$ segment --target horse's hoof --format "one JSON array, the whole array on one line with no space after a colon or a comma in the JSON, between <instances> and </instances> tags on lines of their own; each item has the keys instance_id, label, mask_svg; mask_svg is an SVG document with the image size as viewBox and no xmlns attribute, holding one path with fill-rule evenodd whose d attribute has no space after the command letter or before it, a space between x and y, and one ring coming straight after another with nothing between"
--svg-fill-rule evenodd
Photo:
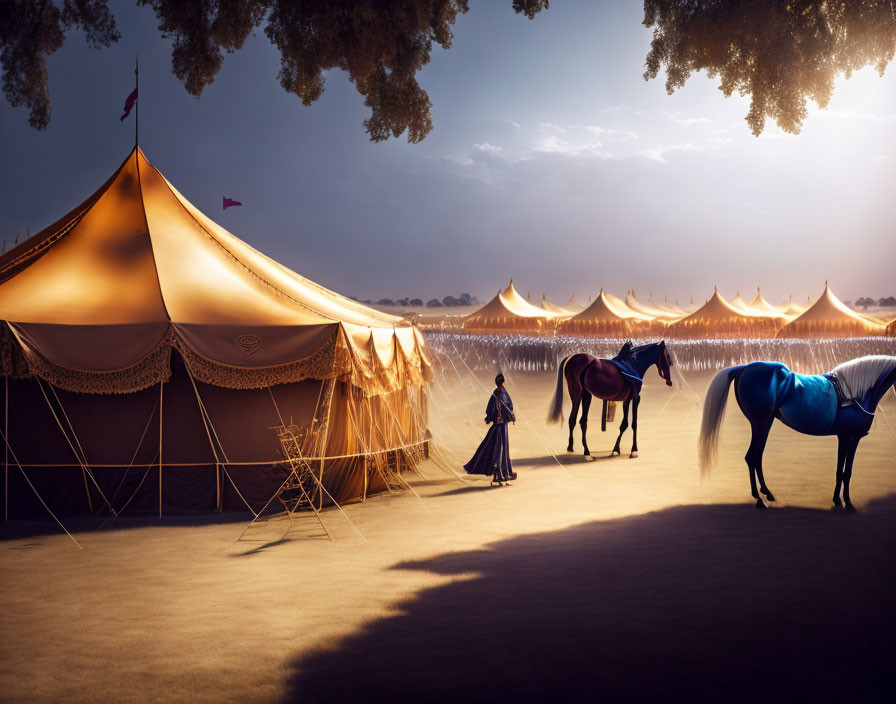
<instances>
[{"instance_id":1,"label":"horse's hoof","mask_svg":"<svg viewBox=\"0 0 896 704\"><path fill-rule=\"evenodd\" d=\"M765 496L767 500L771 502L775 502L776 500L775 498L770 491L766 490L762 492Z\"/></svg>"},{"instance_id":2,"label":"horse's hoof","mask_svg":"<svg viewBox=\"0 0 896 704\"><path fill-rule=\"evenodd\" d=\"M834 508L842 508L842 503L840 499L838 498L834 498L832 503L833 503Z\"/></svg>"},{"instance_id":3,"label":"horse's hoof","mask_svg":"<svg viewBox=\"0 0 896 704\"><path fill-rule=\"evenodd\" d=\"M567 452L569 453L573 453L574 451L574 449L572 445L570 445L569 447L568 445Z\"/></svg>"},{"instance_id":4,"label":"horse's hoof","mask_svg":"<svg viewBox=\"0 0 896 704\"><path fill-rule=\"evenodd\" d=\"M584 451L584 456L590 456L590 451L586 448Z\"/></svg>"},{"instance_id":5,"label":"horse's hoof","mask_svg":"<svg viewBox=\"0 0 896 704\"><path fill-rule=\"evenodd\" d=\"M621 454L622 453L618 450L614 450L610 452L610 457L620 456Z\"/></svg>"},{"instance_id":6,"label":"horse's hoof","mask_svg":"<svg viewBox=\"0 0 896 704\"><path fill-rule=\"evenodd\" d=\"M857 511L854 506L850 503L851 504L846 504L844 507L845 512L850 513L857 513Z\"/></svg>"},{"instance_id":7,"label":"horse's hoof","mask_svg":"<svg viewBox=\"0 0 896 704\"><path fill-rule=\"evenodd\" d=\"M767 509L767 507L764 502L760 499L757 499L755 506L756 509Z\"/></svg>"},{"instance_id":8,"label":"horse's hoof","mask_svg":"<svg viewBox=\"0 0 896 704\"><path fill-rule=\"evenodd\" d=\"M636 451L632 451L630 455L630 458L637 458L638 456L638 452Z\"/></svg>"},{"instance_id":9,"label":"horse's hoof","mask_svg":"<svg viewBox=\"0 0 896 704\"><path fill-rule=\"evenodd\" d=\"M589 454L584 456L584 460L587 462L592 462L596 461L594 457Z\"/></svg>"}]
</instances>

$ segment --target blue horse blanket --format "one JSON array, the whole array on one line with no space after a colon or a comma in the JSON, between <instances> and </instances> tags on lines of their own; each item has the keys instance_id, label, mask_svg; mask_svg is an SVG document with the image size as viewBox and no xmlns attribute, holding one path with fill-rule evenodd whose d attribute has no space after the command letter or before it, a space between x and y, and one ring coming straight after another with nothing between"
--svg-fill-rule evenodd
<instances>
[{"instance_id":1,"label":"blue horse blanket","mask_svg":"<svg viewBox=\"0 0 896 704\"><path fill-rule=\"evenodd\" d=\"M643 378L627 359L622 359L618 356L608 361L618 368L623 377L632 385L632 396L639 396L641 388L643 382Z\"/></svg>"},{"instance_id":2,"label":"blue horse blanket","mask_svg":"<svg viewBox=\"0 0 896 704\"><path fill-rule=\"evenodd\" d=\"M819 375L806 375L791 373L792 385L786 394L784 402L779 406L780 419L788 426L803 433L817 435L827 435L833 426L839 405L835 387L826 377Z\"/></svg>"}]
</instances>

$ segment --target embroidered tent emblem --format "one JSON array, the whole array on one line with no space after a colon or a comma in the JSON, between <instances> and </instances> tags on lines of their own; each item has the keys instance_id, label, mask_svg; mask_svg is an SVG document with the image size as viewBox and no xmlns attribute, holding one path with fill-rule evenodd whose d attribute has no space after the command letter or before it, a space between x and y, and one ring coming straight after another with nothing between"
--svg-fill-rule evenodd
<instances>
[{"instance_id":1,"label":"embroidered tent emblem","mask_svg":"<svg viewBox=\"0 0 896 704\"><path fill-rule=\"evenodd\" d=\"M259 336L252 334L240 334L235 340L235 342L240 351L247 355L251 355L261 347L261 339Z\"/></svg>"}]
</instances>

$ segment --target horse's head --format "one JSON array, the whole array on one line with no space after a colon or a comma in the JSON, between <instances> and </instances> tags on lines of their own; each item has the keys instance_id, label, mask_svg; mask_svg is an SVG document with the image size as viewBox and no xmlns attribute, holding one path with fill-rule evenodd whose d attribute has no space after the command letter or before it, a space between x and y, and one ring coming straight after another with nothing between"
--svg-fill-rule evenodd
<instances>
[{"instance_id":1,"label":"horse's head","mask_svg":"<svg viewBox=\"0 0 896 704\"><path fill-rule=\"evenodd\" d=\"M659 350L656 363L660 377L665 380L667 386L672 386L671 373L672 360L664 341L659 342Z\"/></svg>"}]
</instances>

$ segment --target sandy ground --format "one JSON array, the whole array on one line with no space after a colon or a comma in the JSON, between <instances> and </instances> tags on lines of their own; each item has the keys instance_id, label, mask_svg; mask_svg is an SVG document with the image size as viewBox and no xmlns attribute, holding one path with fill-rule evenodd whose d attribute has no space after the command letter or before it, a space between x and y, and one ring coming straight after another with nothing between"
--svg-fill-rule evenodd
<instances>
[{"instance_id":1,"label":"sandy ground","mask_svg":"<svg viewBox=\"0 0 896 704\"><path fill-rule=\"evenodd\" d=\"M324 515L335 540L329 543L311 519L303 519L284 541L279 521L252 528L244 541L234 542L245 524L242 516L150 519L122 518L111 528L76 531L83 552L46 522L6 524L0 543L0 581L5 601L0 622L0 700L12 702L213 702L350 701L747 700L830 700L893 701L896 563L896 442L881 413L859 449L852 488L858 515L830 511L836 440L803 437L776 423L766 453L766 479L779 501L764 513L753 508L743 458L749 427L732 402L725 422L718 465L709 483L701 484L694 458L699 406L688 388L666 389L653 374L643 391L638 458L606 458L616 433L601 434L596 412L589 435L595 461L565 454L566 429L543 423L553 374L510 377L507 384L519 411L510 442L519 479L512 487L488 489L486 480L457 481L431 461L413 484L419 495L382 496L344 510L366 539L365 543L336 510ZM468 378L434 387L432 428L459 465L469 457L484 432L485 391ZM701 399L710 376L689 375L687 381ZM896 426L896 397L891 393L883 408Z\"/></svg>"}]
</instances>

